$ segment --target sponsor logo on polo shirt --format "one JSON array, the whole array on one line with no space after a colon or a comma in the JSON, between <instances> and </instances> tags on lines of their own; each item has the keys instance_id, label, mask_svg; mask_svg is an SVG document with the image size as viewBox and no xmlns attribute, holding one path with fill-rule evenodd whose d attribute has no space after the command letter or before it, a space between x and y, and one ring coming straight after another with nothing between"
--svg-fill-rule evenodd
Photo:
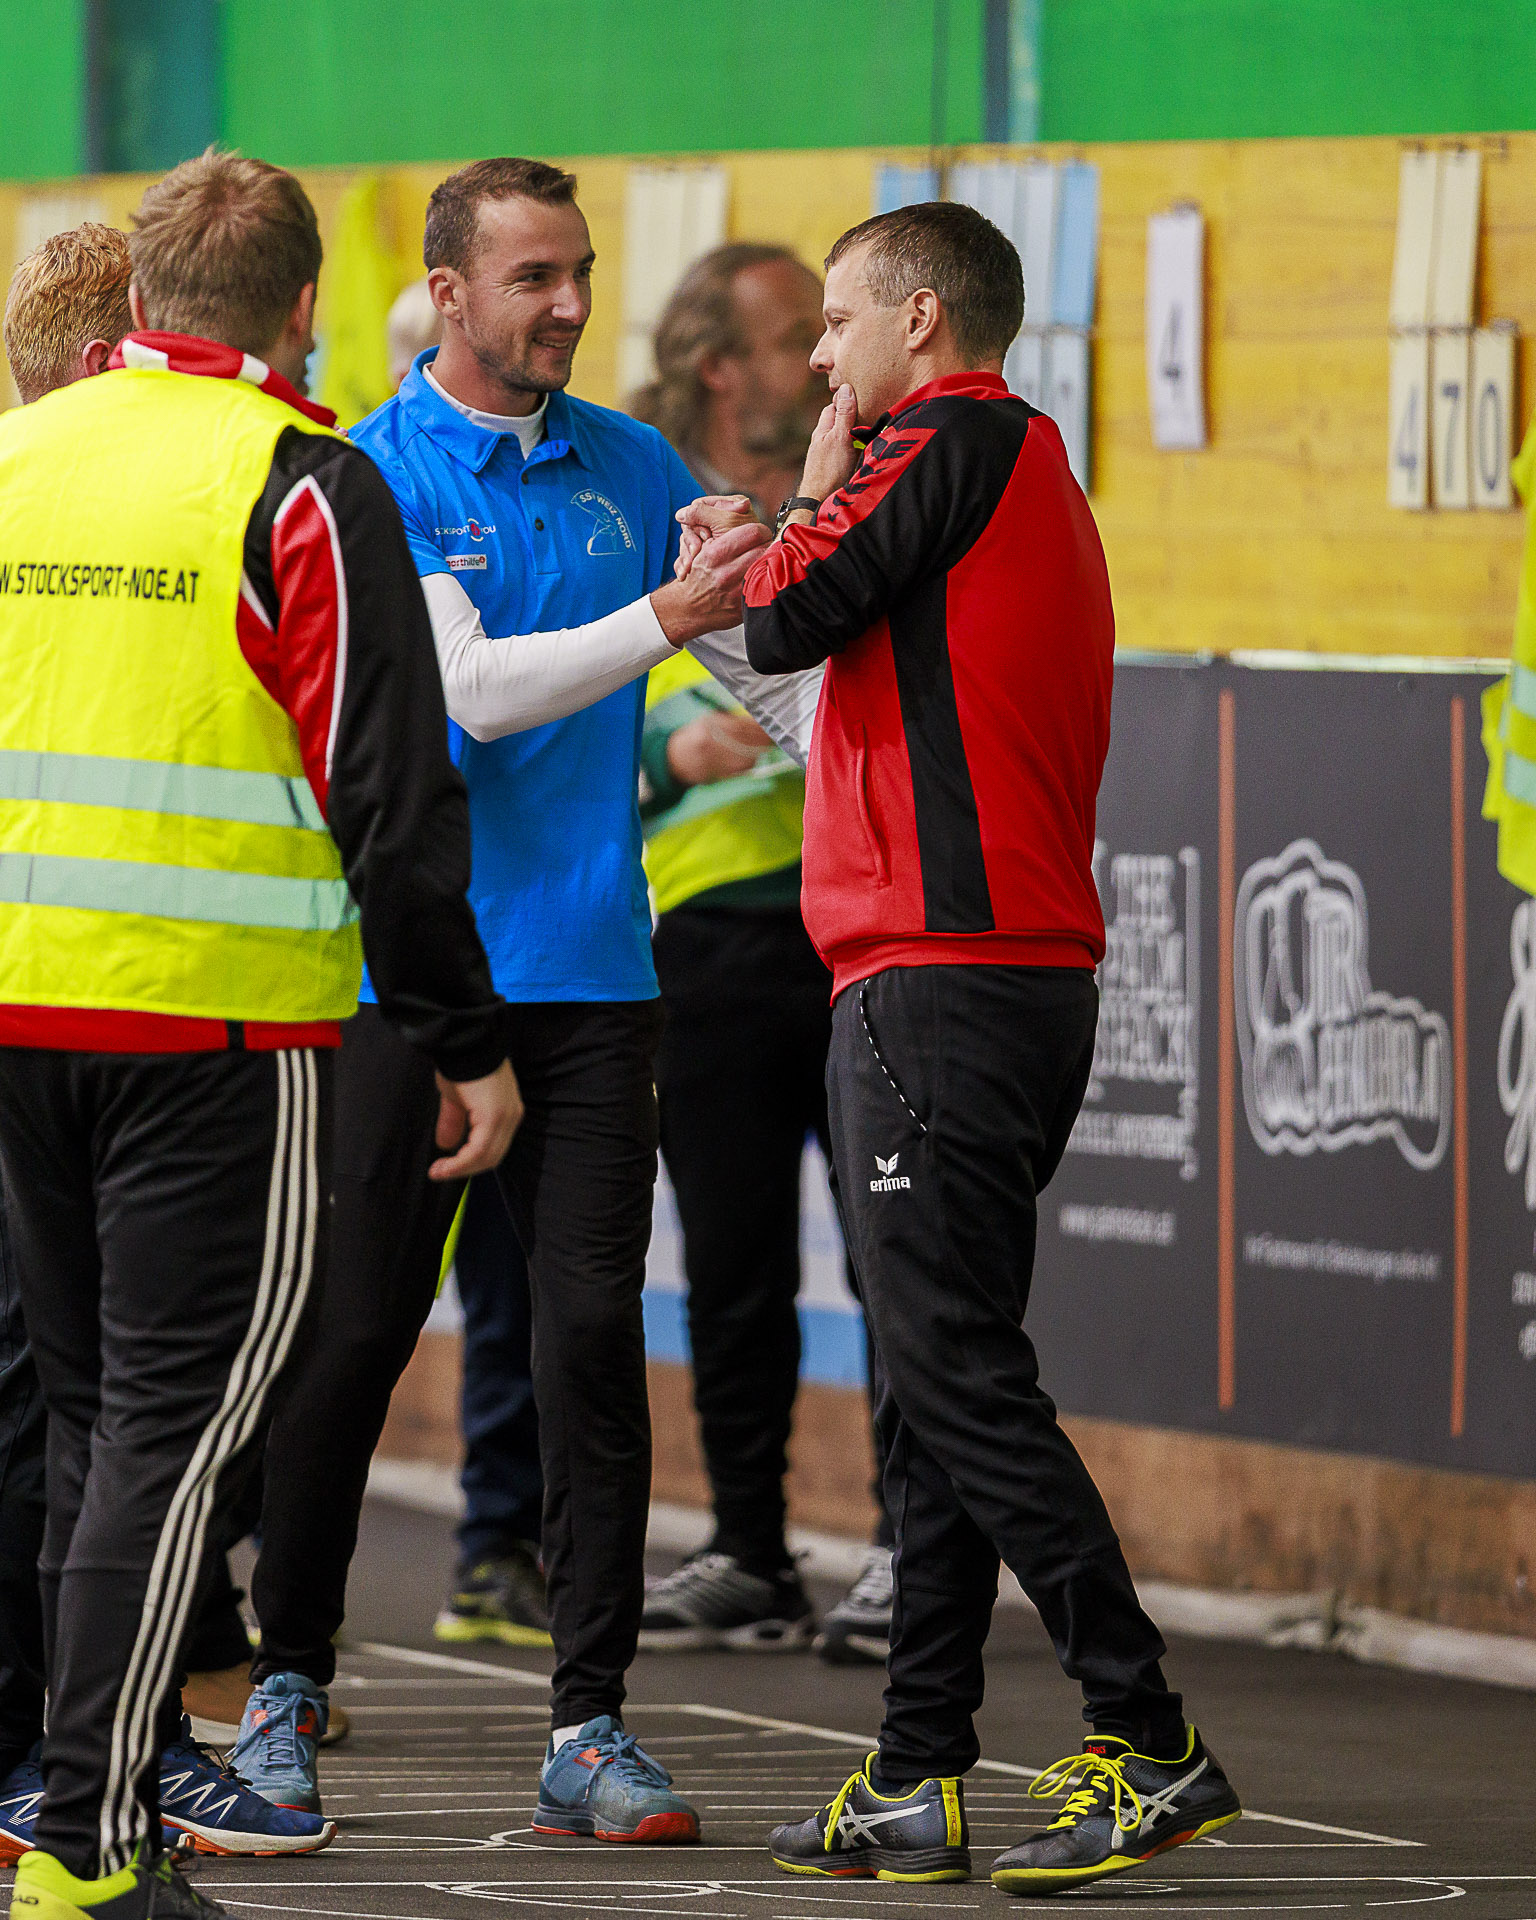
<instances>
[{"instance_id":1,"label":"sponsor logo on polo shirt","mask_svg":"<svg viewBox=\"0 0 1536 1920\"><path fill-rule=\"evenodd\" d=\"M488 535L494 535L497 531L495 524L483 523L470 516L465 523L454 526L441 526L434 529L435 535L440 538L455 537L468 537L478 542L482 540Z\"/></svg>"},{"instance_id":2,"label":"sponsor logo on polo shirt","mask_svg":"<svg viewBox=\"0 0 1536 1920\"><path fill-rule=\"evenodd\" d=\"M452 570L487 570L487 556L483 553L465 553L446 556L448 567Z\"/></svg>"}]
</instances>

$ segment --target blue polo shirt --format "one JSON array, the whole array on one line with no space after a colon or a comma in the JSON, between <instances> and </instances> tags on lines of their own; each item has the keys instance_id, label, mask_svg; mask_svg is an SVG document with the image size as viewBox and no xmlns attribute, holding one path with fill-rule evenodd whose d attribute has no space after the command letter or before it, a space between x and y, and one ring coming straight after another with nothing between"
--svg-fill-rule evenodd
<instances>
[{"instance_id":1,"label":"blue polo shirt","mask_svg":"<svg viewBox=\"0 0 1536 1920\"><path fill-rule=\"evenodd\" d=\"M698 485L659 433L621 414L557 392L549 395L545 440L524 460L516 435L481 428L450 406L422 376L436 349L419 356L396 396L352 430L351 438L379 464L399 506L419 574L451 573L475 604L488 634L501 636L581 625L628 605L670 579L679 544L675 509L698 496ZM510 1001L631 1001L657 995L637 796L644 676L570 717L482 744L450 721L450 748L468 786L473 852L471 900L497 989Z\"/></svg>"}]
</instances>

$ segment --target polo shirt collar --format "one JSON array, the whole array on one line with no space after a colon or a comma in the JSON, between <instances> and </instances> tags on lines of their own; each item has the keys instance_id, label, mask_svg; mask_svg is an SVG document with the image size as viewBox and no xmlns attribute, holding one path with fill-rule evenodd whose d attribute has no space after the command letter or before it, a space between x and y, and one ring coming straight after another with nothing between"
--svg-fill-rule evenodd
<instances>
[{"instance_id":1,"label":"polo shirt collar","mask_svg":"<svg viewBox=\"0 0 1536 1920\"><path fill-rule=\"evenodd\" d=\"M515 436L478 425L452 406L426 379L423 370L439 351L433 346L417 356L398 393L401 408L437 444L477 474L482 472L501 443L510 439L515 451L521 456ZM584 425L564 392L551 392L548 397L544 440L528 457L527 465L569 456L588 467L592 464Z\"/></svg>"}]
</instances>

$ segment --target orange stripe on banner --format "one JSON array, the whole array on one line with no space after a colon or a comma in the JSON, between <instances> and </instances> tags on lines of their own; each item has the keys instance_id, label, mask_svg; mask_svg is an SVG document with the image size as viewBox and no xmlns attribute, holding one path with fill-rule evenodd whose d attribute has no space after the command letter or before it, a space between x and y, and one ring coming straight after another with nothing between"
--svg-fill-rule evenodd
<instances>
[{"instance_id":1,"label":"orange stripe on banner","mask_svg":"<svg viewBox=\"0 0 1536 1920\"><path fill-rule=\"evenodd\" d=\"M1465 841L1465 699L1457 695L1450 701L1451 753L1451 822L1454 1124L1453 1129L1454 1181L1454 1307L1450 1429L1452 1437L1462 1437L1465 1428L1469 1273L1469 1164L1468 1129L1466 850Z\"/></svg>"},{"instance_id":2,"label":"orange stripe on banner","mask_svg":"<svg viewBox=\"0 0 1536 1920\"><path fill-rule=\"evenodd\" d=\"M1235 1405L1235 1079L1234 933L1236 878L1236 718L1234 690L1226 689L1219 694L1218 880L1219 884L1218 971L1218 1405L1225 1411Z\"/></svg>"}]
</instances>

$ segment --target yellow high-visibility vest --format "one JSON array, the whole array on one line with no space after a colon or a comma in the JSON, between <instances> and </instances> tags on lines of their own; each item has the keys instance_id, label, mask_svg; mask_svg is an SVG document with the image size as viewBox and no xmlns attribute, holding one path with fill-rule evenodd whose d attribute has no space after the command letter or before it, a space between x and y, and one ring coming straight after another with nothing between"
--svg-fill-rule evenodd
<instances>
[{"instance_id":1,"label":"yellow high-visibility vest","mask_svg":"<svg viewBox=\"0 0 1536 1920\"><path fill-rule=\"evenodd\" d=\"M1514 884L1536 895L1536 424L1534 420L1511 470L1527 516L1525 548L1518 590L1510 674L1484 692L1482 736L1490 767L1483 803L1483 816L1498 823L1497 861L1500 872Z\"/></svg>"},{"instance_id":2,"label":"yellow high-visibility vest","mask_svg":"<svg viewBox=\"0 0 1536 1920\"><path fill-rule=\"evenodd\" d=\"M801 857L805 787L804 772L775 748L747 775L687 789L675 806L645 822L644 864L659 915L708 890L731 882L757 878L795 864ZM651 671L647 684L646 715L663 713L668 701L702 693L722 710L742 711L698 662L682 650Z\"/></svg>"},{"instance_id":3,"label":"yellow high-visibility vest","mask_svg":"<svg viewBox=\"0 0 1536 1920\"><path fill-rule=\"evenodd\" d=\"M355 1010L362 958L356 916L337 850L304 775L296 725L247 665L235 634L245 531L283 430L319 431L294 410L245 381L144 369L92 377L0 418L0 1004L127 1010L241 1021L303 1022L343 1018Z\"/></svg>"}]
</instances>

